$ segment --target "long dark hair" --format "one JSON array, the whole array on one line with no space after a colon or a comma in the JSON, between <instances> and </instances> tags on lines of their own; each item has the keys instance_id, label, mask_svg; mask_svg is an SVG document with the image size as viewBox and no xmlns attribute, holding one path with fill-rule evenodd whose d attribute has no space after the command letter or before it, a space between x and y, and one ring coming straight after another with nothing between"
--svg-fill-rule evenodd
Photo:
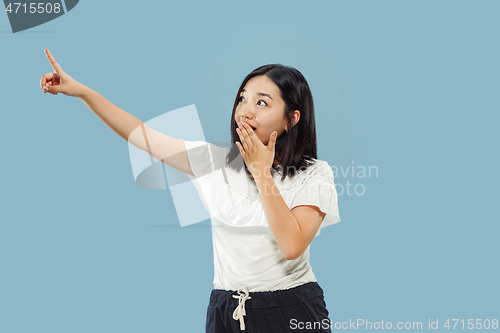
<instances>
[{"instance_id":1,"label":"long dark hair","mask_svg":"<svg viewBox=\"0 0 500 333\"><path fill-rule=\"evenodd\" d=\"M236 143L240 139L236 131L237 125L234 118L242 90L250 79L256 76L265 75L271 79L279 88L281 96L285 103L285 116L288 121L288 132L283 133L276 141L275 150L275 155L280 162L282 175L282 182L287 176L293 177L297 170L304 170L314 162L312 158L317 159L317 146L314 107L312 95L308 84L304 76L296 69L292 67L279 64L270 64L259 67L246 76L237 92L231 116L231 137L232 147L227 157L227 162L233 161L240 153ZM300 110L300 118L297 124L292 127L292 118L294 110ZM229 165L233 168L241 170L244 165L235 165L234 163ZM279 170L273 164L272 169ZM250 173L245 165L246 173Z\"/></svg>"}]
</instances>

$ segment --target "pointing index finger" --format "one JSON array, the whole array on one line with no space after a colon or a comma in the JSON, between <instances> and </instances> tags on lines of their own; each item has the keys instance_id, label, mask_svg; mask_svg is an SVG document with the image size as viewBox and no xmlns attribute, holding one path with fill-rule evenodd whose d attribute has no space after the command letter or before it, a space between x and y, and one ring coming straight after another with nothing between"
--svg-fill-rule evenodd
<instances>
[{"instance_id":1,"label":"pointing index finger","mask_svg":"<svg viewBox=\"0 0 500 333\"><path fill-rule=\"evenodd\" d=\"M47 47L45 50L45 52L47 57L54 71L54 72L61 73L63 72L61 68L49 51Z\"/></svg>"}]
</instances>

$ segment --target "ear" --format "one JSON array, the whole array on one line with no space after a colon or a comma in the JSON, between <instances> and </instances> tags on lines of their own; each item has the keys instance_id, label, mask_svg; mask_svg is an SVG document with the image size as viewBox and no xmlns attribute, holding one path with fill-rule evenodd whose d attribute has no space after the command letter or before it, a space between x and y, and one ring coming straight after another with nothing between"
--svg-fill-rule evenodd
<instances>
[{"instance_id":1,"label":"ear","mask_svg":"<svg viewBox=\"0 0 500 333\"><path fill-rule=\"evenodd\" d=\"M299 110L295 110L292 116L292 119L293 123L292 127L296 125L300 119L300 112Z\"/></svg>"}]
</instances>

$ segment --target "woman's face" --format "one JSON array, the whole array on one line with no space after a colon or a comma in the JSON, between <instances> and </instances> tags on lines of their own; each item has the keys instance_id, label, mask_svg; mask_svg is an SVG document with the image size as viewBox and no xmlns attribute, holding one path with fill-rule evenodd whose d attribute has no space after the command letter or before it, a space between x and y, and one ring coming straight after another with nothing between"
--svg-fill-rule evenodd
<instances>
[{"instance_id":1,"label":"woman's face","mask_svg":"<svg viewBox=\"0 0 500 333\"><path fill-rule=\"evenodd\" d=\"M260 75L252 78L248 81L239 97L239 102L235 111L235 119L236 123L241 122L246 122L253 128L255 133L264 145L268 144L272 132L277 131L278 138L284 132L287 122L285 118L285 102L281 97L280 90L270 78L264 75Z\"/></svg>"}]
</instances>

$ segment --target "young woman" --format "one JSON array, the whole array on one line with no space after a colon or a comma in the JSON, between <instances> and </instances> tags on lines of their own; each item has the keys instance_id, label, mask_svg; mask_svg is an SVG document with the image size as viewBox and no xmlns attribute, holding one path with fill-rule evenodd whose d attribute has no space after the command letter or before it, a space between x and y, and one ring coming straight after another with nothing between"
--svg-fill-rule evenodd
<instances>
[{"instance_id":1,"label":"young woman","mask_svg":"<svg viewBox=\"0 0 500 333\"><path fill-rule=\"evenodd\" d=\"M307 81L297 69L277 64L262 66L251 72L243 81L238 91L231 115L231 148L222 148L205 142L178 140L153 130L134 117L110 103L96 92L76 81L66 74L47 50L46 54L55 72L42 75L41 86L44 91L54 94L60 93L81 98L93 112L121 137L165 163L185 173L196 183L199 192L211 208L212 235L214 256L214 288L211 292L206 319L206 332L292 332L298 330L302 332L331 332L324 296L309 263L309 250L312 239L320 234L320 229L340 221L333 172L326 162L317 159L315 122L313 100ZM133 131L140 126L143 131Z\"/></svg>"}]
</instances>

